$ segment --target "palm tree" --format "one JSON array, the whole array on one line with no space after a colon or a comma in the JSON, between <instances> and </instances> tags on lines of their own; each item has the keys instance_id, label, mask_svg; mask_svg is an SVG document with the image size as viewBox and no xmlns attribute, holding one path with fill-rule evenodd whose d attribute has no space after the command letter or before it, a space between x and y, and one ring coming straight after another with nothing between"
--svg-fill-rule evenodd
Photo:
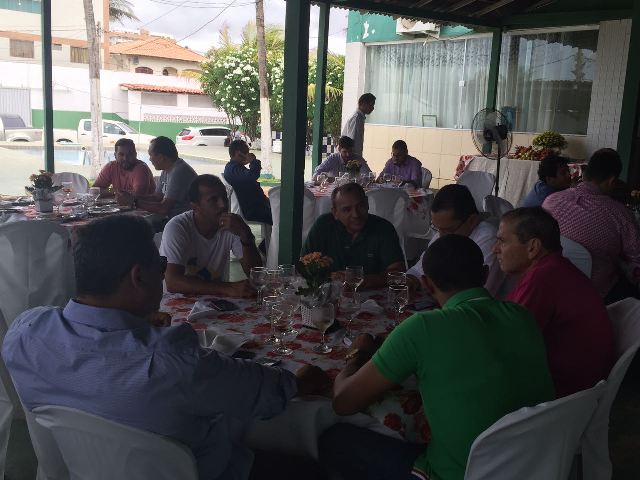
<instances>
[{"instance_id":1,"label":"palm tree","mask_svg":"<svg viewBox=\"0 0 640 480\"><path fill-rule=\"evenodd\" d=\"M133 6L131 0L109 0L109 14L110 20L116 22L123 23L124 20L128 20L139 21L133 10Z\"/></svg>"}]
</instances>

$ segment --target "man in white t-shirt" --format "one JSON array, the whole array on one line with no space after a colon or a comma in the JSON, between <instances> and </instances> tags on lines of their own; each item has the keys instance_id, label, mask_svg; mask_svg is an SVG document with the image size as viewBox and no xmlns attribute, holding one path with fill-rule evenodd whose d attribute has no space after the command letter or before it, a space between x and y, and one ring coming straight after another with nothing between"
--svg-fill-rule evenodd
<instances>
[{"instance_id":1,"label":"man in white t-shirt","mask_svg":"<svg viewBox=\"0 0 640 480\"><path fill-rule=\"evenodd\" d=\"M165 225L160 249L161 255L166 256L168 265L165 275L166 288L169 292L187 294L206 294L233 297L251 297L254 293L247 281L229 282L227 277L231 250L239 260L247 277L253 266L261 266L261 258L256 246L254 237L248 225L237 215L228 213L228 200L225 186L217 176L205 174L196 177L189 188L188 195L192 209L174 217Z\"/></svg>"},{"instance_id":2,"label":"man in white t-shirt","mask_svg":"<svg viewBox=\"0 0 640 480\"><path fill-rule=\"evenodd\" d=\"M442 187L435 196L431 209L431 221L435 234L429 245L441 236L449 234L455 234L467 236L479 246L483 254L485 263L489 268L489 274L484 287L495 297L499 294L504 280L504 275L500 268L493 250L496 241L497 227L484 219L477 209L474 199L466 186L455 184ZM425 252L423 252L416 264L407 271L408 282L415 288L420 288L420 280L424 274L422 267L422 262Z\"/></svg>"}]
</instances>

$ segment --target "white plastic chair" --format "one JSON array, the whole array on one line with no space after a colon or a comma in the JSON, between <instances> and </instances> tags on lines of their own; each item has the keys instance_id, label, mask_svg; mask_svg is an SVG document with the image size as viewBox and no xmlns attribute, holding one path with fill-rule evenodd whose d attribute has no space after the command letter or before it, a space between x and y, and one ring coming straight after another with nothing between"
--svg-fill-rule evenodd
<instances>
[{"instance_id":1,"label":"white plastic chair","mask_svg":"<svg viewBox=\"0 0 640 480\"><path fill-rule=\"evenodd\" d=\"M70 480L70 473L65 463L61 452L51 431L39 424L36 420L36 415L24 407L25 416L30 438L38 463L36 480Z\"/></svg>"},{"instance_id":2,"label":"white plastic chair","mask_svg":"<svg viewBox=\"0 0 640 480\"><path fill-rule=\"evenodd\" d=\"M6 390L2 384L0 384L0 478L4 478L4 474L6 459L7 448L9 439L12 418L13 416L13 407L12 402Z\"/></svg>"},{"instance_id":3,"label":"white plastic chair","mask_svg":"<svg viewBox=\"0 0 640 480\"><path fill-rule=\"evenodd\" d=\"M259 225L261 228L262 236L265 241L266 250L268 251L270 244L271 238L272 226L265 223L254 221L250 221L245 218L242 211L236 194L233 188L228 183L224 183L227 189L229 204L229 211L242 217L245 222L249 225Z\"/></svg>"},{"instance_id":4,"label":"white plastic chair","mask_svg":"<svg viewBox=\"0 0 640 480\"><path fill-rule=\"evenodd\" d=\"M503 417L478 436L471 446L464 478L466 480L567 480L571 472L574 459L574 454L580 443L580 439L597 407L598 401L604 393L605 382L603 381L594 387L557 400L543 403L533 407L524 407Z\"/></svg>"},{"instance_id":5,"label":"white plastic chair","mask_svg":"<svg viewBox=\"0 0 640 480\"><path fill-rule=\"evenodd\" d=\"M465 171L460 176L457 181L458 184L466 186L470 191L475 201L478 210L482 212L483 206L483 201L486 196L492 194L496 179L494 175L488 172L474 171Z\"/></svg>"},{"instance_id":6,"label":"white plastic chair","mask_svg":"<svg viewBox=\"0 0 640 480\"><path fill-rule=\"evenodd\" d=\"M628 298L607 306L608 313L614 330L616 362L609 375L605 392L586 430L581 447L583 467L583 480L609 480L612 476L612 466L609 456L609 446L608 442L610 410L620 386L629 366L640 346L640 300Z\"/></svg>"},{"instance_id":7,"label":"white plastic chair","mask_svg":"<svg viewBox=\"0 0 640 480\"><path fill-rule=\"evenodd\" d=\"M432 179L432 172L426 168L425 167L421 167L422 175L422 188L428 189L431 181Z\"/></svg>"},{"instance_id":8,"label":"white plastic chair","mask_svg":"<svg viewBox=\"0 0 640 480\"><path fill-rule=\"evenodd\" d=\"M52 175L54 185L59 185L63 182L72 182L73 193L87 193L89 190L89 181L85 177L80 174L71 172L59 172Z\"/></svg>"},{"instance_id":9,"label":"white plastic chair","mask_svg":"<svg viewBox=\"0 0 640 480\"><path fill-rule=\"evenodd\" d=\"M502 215L514 209L513 205L509 202L503 198L492 195L487 195L483 200L483 206L482 210L490 214L494 218L500 219Z\"/></svg>"},{"instance_id":10,"label":"white plastic chair","mask_svg":"<svg viewBox=\"0 0 640 480\"><path fill-rule=\"evenodd\" d=\"M269 189L268 195L271 207L273 222L273 227L271 235L271 239L268 250L266 263L268 268L275 268L279 263L278 257L279 253L279 231L281 212L281 204L280 199L281 189L280 185ZM303 214L302 237L302 241L304 242L315 220L315 197L311 191L306 188L304 190ZM290 208L283 213L289 216L293 213Z\"/></svg>"},{"instance_id":11,"label":"white plastic chair","mask_svg":"<svg viewBox=\"0 0 640 480\"><path fill-rule=\"evenodd\" d=\"M580 244L561 235L560 239L563 250L563 256L570 260L572 263L588 277L591 278L592 263L592 259L588 250Z\"/></svg>"},{"instance_id":12,"label":"white plastic chair","mask_svg":"<svg viewBox=\"0 0 640 480\"><path fill-rule=\"evenodd\" d=\"M71 408L56 406L43 406L32 410L37 423L51 432L69 470L71 479L111 480L118 479L197 480L198 476L194 457L187 447L160 435L123 425Z\"/></svg>"},{"instance_id":13,"label":"white plastic chair","mask_svg":"<svg viewBox=\"0 0 640 480\"><path fill-rule=\"evenodd\" d=\"M368 191L366 194L369 204L369 213L376 215L385 219L392 223L395 228L399 238L406 264L405 242L406 240L406 220L409 197L405 190L393 188L393 189L380 188Z\"/></svg>"}]
</instances>

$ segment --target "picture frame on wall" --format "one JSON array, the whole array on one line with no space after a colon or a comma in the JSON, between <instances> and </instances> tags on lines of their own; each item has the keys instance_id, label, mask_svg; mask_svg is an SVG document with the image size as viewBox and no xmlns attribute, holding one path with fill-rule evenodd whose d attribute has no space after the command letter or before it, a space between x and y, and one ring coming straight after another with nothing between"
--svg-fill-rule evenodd
<instances>
[{"instance_id":1,"label":"picture frame on wall","mask_svg":"<svg viewBox=\"0 0 640 480\"><path fill-rule=\"evenodd\" d=\"M428 115L424 114L426 115L422 115L422 126L425 127L436 128L437 126L437 116L435 115Z\"/></svg>"}]
</instances>

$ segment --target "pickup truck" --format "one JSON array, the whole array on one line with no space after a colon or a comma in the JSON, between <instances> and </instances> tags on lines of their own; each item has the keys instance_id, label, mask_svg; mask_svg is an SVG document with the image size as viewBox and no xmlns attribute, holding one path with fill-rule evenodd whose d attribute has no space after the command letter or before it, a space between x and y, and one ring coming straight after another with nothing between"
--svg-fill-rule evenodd
<instances>
[{"instance_id":1,"label":"pickup truck","mask_svg":"<svg viewBox=\"0 0 640 480\"><path fill-rule=\"evenodd\" d=\"M148 145L154 136L139 133L124 122L103 119L103 144L106 146L115 144L118 139L123 138L130 138L137 145ZM61 135L57 135L56 141L60 142L65 141L76 142L85 145L90 145L92 136L91 125L91 119L80 119L78 126L76 139L68 138L63 139Z\"/></svg>"},{"instance_id":2,"label":"pickup truck","mask_svg":"<svg viewBox=\"0 0 640 480\"><path fill-rule=\"evenodd\" d=\"M27 142L42 141L42 129L39 129L26 126L25 122L19 115L9 114L0 114L0 141L21 142Z\"/></svg>"}]
</instances>

